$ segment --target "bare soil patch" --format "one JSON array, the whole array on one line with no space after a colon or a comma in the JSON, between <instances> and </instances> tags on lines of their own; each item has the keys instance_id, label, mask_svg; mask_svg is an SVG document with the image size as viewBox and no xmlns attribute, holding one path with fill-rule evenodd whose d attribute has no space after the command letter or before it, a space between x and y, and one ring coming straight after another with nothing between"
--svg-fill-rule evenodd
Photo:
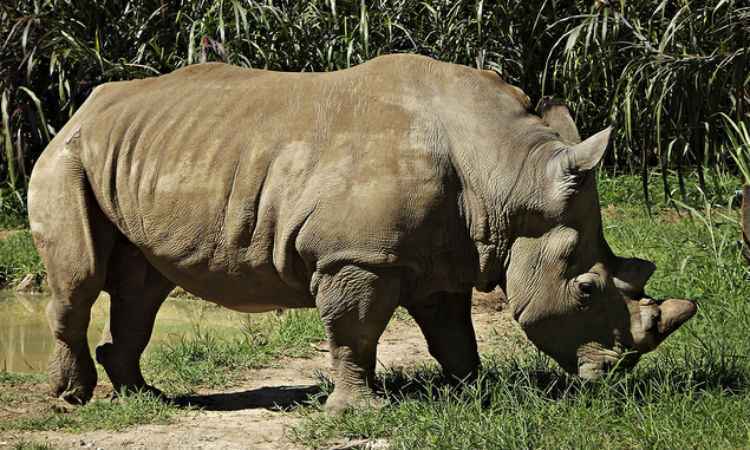
<instances>
[{"instance_id":1,"label":"bare soil patch","mask_svg":"<svg viewBox=\"0 0 750 450\"><path fill-rule=\"evenodd\" d=\"M49 444L56 448L132 449L297 449L301 446L289 439L287 429L301 419L293 410L293 405L305 401L318 392L319 374L328 372L328 355L325 343L320 343L314 356L306 359L281 359L272 367L246 371L238 382L219 390L202 390L185 400L201 408L181 415L173 423L166 425L140 425L119 432L97 431L78 434L55 432L20 433L0 435L0 449L23 440ZM474 320L480 352L511 353L524 349L522 333L502 305L499 293L485 294L477 293L474 298ZM419 365L433 362L419 329L406 314L396 314L381 339L378 352L379 370ZM42 385L29 385L16 397L24 399L0 408L0 421L16 414L34 414L61 406L46 395ZM343 440L333 448L383 448L387 443L350 442ZM94 394L102 399L111 393L111 388L101 385Z\"/></svg>"}]
</instances>

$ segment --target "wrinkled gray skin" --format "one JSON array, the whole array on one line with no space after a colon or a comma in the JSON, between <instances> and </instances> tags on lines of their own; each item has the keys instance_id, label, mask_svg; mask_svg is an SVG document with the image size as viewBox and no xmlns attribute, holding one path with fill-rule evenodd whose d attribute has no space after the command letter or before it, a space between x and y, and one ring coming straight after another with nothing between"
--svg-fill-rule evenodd
<instances>
[{"instance_id":1,"label":"wrinkled gray skin","mask_svg":"<svg viewBox=\"0 0 750 450\"><path fill-rule=\"evenodd\" d=\"M352 69L322 74L279 73L214 64L192 66L158 78L108 84L98 88L50 144L34 167L29 190L29 213L33 237L46 266L54 299L48 307L49 323L58 343L48 369L54 393L73 403L87 402L96 383L96 371L85 340L91 306L102 289L112 298L111 318L95 354L117 389L148 389L138 365L160 305L175 284L207 300L239 311L258 312L279 308L318 307L329 337L336 388L326 404L333 413L371 398L377 341L397 305L405 306L424 332L430 350L448 375L460 378L476 375L479 360L470 313L471 289L506 288L515 316L531 340L569 372L593 379L618 362L631 365L692 315L696 307L684 300L651 301L642 291L655 266L647 261L615 257L604 240L593 171L607 147L608 129L581 143L566 107L549 104L541 118L528 112L526 96L493 73L408 55L384 56Z\"/></svg>"}]
</instances>

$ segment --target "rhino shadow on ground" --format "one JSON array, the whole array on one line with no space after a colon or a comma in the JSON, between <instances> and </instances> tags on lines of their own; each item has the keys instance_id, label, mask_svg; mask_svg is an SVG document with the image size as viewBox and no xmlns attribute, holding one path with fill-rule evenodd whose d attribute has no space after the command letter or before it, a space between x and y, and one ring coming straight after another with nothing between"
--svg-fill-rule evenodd
<instances>
[{"instance_id":1,"label":"rhino shadow on ground","mask_svg":"<svg viewBox=\"0 0 750 450\"><path fill-rule=\"evenodd\" d=\"M177 397L172 400L177 406L196 407L209 411L235 411L247 409L258 409L262 408L280 411L291 411L301 404L308 403L314 398L318 398L322 391L320 385L297 385L291 386L284 385L280 386L267 386L249 390L235 392L185 396Z\"/></svg>"}]
</instances>

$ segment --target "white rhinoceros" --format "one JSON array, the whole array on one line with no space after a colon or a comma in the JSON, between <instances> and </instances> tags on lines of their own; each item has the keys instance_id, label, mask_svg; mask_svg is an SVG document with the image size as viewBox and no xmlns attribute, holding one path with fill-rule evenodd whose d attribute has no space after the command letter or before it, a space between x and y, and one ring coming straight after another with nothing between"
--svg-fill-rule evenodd
<instances>
[{"instance_id":1,"label":"white rhinoceros","mask_svg":"<svg viewBox=\"0 0 750 450\"><path fill-rule=\"evenodd\" d=\"M88 349L86 334L92 304L103 289L112 296L111 318L95 354L116 388L148 388L138 365L161 303L175 285L215 303L246 313L285 308L317 307L329 336L336 388L326 404L337 412L370 396L378 339L397 305L405 306L423 331L431 352L447 374L461 378L475 374L480 363L470 313L472 287L487 291L499 285L507 292L515 317L531 340L569 372L593 379L615 365L630 366L695 313L694 303L683 300L652 301L643 289L655 266L648 261L615 257L603 236L594 171L608 144L609 129L581 142L566 108L553 105L540 117L528 112L525 95L493 73L410 55L383 56L351 69L328 73L281 73L215 64L194 65L157 78L105 84L97 89L41 155L31 177L28 205L33 237L46 266L53 296L47 315L58 344L48 372L55 393L72 402L87 402L96 383L96 371Z\"/></svg>"}]
</instances>

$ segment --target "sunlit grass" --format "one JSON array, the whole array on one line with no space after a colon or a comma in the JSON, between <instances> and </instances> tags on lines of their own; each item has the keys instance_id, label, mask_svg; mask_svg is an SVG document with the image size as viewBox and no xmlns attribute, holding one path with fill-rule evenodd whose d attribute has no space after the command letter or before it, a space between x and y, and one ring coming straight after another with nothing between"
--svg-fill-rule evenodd
<instances>
[{"instance_id":1,"label":"sunlit grass","mask_svg":"<svg viewBox=\"0 0 750 450\"><path fill-rule=\"evenodd\" d=\"M282 357L307 357L314 351L311 344L322 340L326 336L316 310L285 311L282 315L266 314L259 316L248 316L239 329L217 333L210 323L196 323L192 331L184 334L180 339L155 346L146 356L145 369L147 379L161 389L172 395L191 394L201 387L217 388L225 386L244 370L270 365Z\"/></svg>"},{"instance_id":2,"label":"sunlit grass","mask_svg":"<svg viewBox=\"0 0 750 450\"><path fill-rule=\"evenodd\" d=\"M20 415L14 419L6 421L0 421L0 431L45 431L54 430L58 431L79 432L102 429L107 430L122 430L135 425L148 423L159 424L166 424L171 422L175 415L181 413L183 409L165 402L148 393L121 394L116 401L105 399L92 401L85 405L69 412L49 412L36 415L32 414Z\"/></svg>"}]
</instances>

